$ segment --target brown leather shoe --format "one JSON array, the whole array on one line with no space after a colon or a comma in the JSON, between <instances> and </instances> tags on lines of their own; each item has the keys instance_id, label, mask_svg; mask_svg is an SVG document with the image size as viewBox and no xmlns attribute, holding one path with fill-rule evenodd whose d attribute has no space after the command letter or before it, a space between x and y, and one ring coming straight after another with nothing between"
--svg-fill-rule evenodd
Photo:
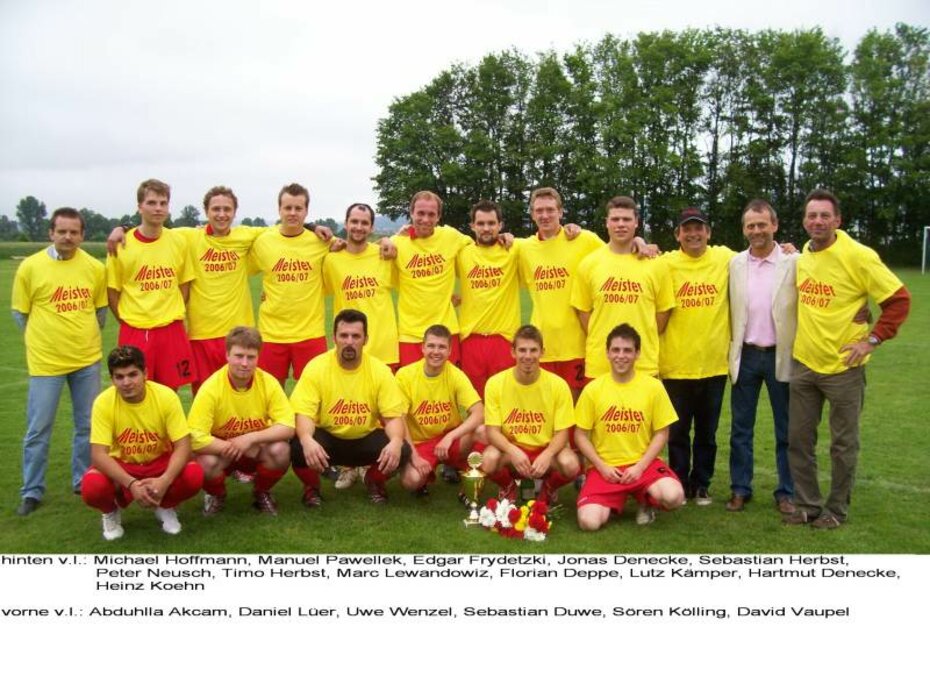
<instances>
[{"instance_id":1,"label":"brown leather shoe","mask_svg":"<svg viewBox=\"0 0 930 698\"><path fill-rule=\"evenodd\" d=\"M782 498L776 501L776 507L779 512L784 515L789 515L795 513L797 510L796 506L793 503L789 498Z\"/></svg>"},{"instance_id":2,"label":"brown leather shoe","mask_svg":"<svg viewBox=\"0 0 930 698\"><path fill-rule=\"evenodd\" d=\"M726 504L725 507L727 511L734 512L743 511L747 500L743 495L734 494Z\"/></svg>"}]
</instances>

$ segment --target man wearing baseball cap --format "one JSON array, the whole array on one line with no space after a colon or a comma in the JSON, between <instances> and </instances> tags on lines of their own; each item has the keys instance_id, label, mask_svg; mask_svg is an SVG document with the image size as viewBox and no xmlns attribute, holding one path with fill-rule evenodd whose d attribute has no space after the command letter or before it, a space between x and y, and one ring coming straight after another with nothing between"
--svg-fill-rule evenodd
<instances>
[{"instance_id":1,"label":"man wearing baseball cap","mask_svg":"<svg viewBox=\"0 0 930 698\"><path fill-rule=\"evenodd\" d=\"M728 280L729 261L736 254L726 247L707 245L712 233L708 217L697 206L681 210L676 231L679 249L661 257L659 262L671 278L675 304L665 331L660 340L659 372L679 419L669 427L669 463L685 488L686 496L700 506L711 504L709 489L714 470L717 449L716 436L728 370L729 319ZM693 441L691 435L692 423L694 427Z\"/></svg>"}]
</instances>

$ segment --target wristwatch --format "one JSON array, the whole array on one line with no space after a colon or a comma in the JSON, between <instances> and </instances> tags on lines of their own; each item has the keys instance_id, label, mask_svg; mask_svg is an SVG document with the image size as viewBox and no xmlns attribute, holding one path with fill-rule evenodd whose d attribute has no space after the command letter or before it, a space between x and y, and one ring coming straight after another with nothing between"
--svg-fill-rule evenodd
<instances>
[{"instance_id":1,"label":"wristwatch","mask_svg":"<svg viewBox=\"0 0 930 698\"><path fill-rule=\"evenodd\" d=\"M868 342L871 346L876 347L880 344L881 344L881 340L877 337L873 335L869 335L867 339Z\"/></svg>"}]
</instances>

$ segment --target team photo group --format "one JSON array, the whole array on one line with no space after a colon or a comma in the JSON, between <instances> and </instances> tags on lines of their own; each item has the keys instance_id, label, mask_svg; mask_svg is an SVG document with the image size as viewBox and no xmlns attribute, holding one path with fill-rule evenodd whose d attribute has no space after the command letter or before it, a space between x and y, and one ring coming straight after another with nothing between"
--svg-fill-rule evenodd
<instances>
[{"instance_id":1,"label":"team photo group","mask_svg":"<svg viewBox=\"0 0 930 698\"><path fill-rule=\"evenodd\" d=\"M363 485L372 504L385 505L389 477L415 496L426 496L436 478L458 483L472 452L480 453L480 470L501 499L576 500L578 528L597 531L635 500L635 524L648 525L661 513L683 506L710 506L725 385L730 381L729 488L725 509L737 515L753 501L755 419L764 383L774 423L775 462L759 462L778 474L770 505L785 524L830 529L846 524L859 453L859 423L869 356L895 335L910 311L909 292L873 251L843 232L841 202L828 189L810 191L800 214L808 239L801 250L777 240L778 214L764 199L748 201L741 217L747 249L739 253L712 243L711 221L697 206L681 210L675 231L678 249L662 252L638 236L640 212L633 198L618 195L605 203L607 240L564 220L561 195L550 187L533 190L528 203L535 234L521 239L504 232L500 205L483 199L470 209L470 236L442 223L443 201L429 190L412 195L408 224L393 236L372 240L376 212L365 202L346 209L343 240L324 227L305 226L311 194L297 183L278 193L279 223L266 228L235 225L238 201L231 188L213 186L202 200L208 224L201 228L167 228L170 187L152 178L137 187L140 226L112 231L105 265L81 249L85 224L76 208L55 209L49 223L50 246L23 260L15 275L11 309L25 339L29 384L18 516L31 516L42 504L52 430L65 383L72 402L71 486L87 506L99 512L106 541L124 536L120 511L134 503L151 510L165 534L181 533L177 505L201 495L203 516L222 515L228 477L251 484L256 511L276 516L275 485L291 471L301 482L303 507L338 506L321 498L322 478L331 477L337 490ZM826 402L829 410L830 485L822 492L814 446ZM118 346L104 353L101 332L110 313L119 325ZM248 277L262 275L257 321ZM189 383L194 397L186 416L177 389ZM521 296L532 302L530 324L521 324ZM327 327L324 297L332 296L333 325ZM101 391L101 364L105 363L110 385Z\"/></svg>"}]
</instances>

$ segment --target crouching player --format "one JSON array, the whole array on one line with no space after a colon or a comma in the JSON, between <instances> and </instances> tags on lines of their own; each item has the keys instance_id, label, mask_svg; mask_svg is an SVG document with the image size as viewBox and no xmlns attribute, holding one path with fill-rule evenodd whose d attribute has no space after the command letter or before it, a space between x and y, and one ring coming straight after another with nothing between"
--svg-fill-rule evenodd
<instances>
[{"instance_id":1,"label":"crouching player","mask_svg":"<svg viewBox=\"0 0 930 698\"><path fill-rule=\"evenodd\" d=\"M467 468L466 458L475 443L475 431L483 424L484 412L481 400L465 373L450 362L452 336L450 330L443 325L431 325L425 332L422 348L423 359L400 369L395 375L407 402L407 441L413 447L411 460L401 473L401 483L404 488L422 495L427 494L426 486L435 479L435 469L439 461L461 472ZM462 421L461 412L467 412L466 420Z\"/></svg>"},{"instance_id":2,"label":"crouching player","mask_svg":"<svg viewBox=\"0 0 930 698\"><path fill-rule=\"evenodd\" d=\"M492 376L485 386L485 424L489 445L484 451L482 469L500 488L499 497L514 501L518 495L514 473L521 479L544 479L538 498L551 503L558 488L576 479L580 469L579 460L569 445L569 433L574 423L571 391L564 379L539 367L543 351L543 339L539 330L531 325L523 325L514 335L512 350L515 366Z\"/></svg>"},{"instance_id":3,"label":"crouching player","mask_svg":"<svg viewBox=\"0 0 930 698\"><path fill-rule=\"evenodd\" d=\"M592 464L577 500L578 524L583 531L594 531L607 523L612 509L621 514L628 496L632 495L641 504L635 521L642 525L654 522L656 507L672 511L685 501L682 485L670 467L658 457L668 440L669 425L677 421L677 415L661 382L649 375L635 372L635 364L640 355L640 336L634 328L624 323L614 328L608 335L606 342L610 371L588 384L582 392L575 410L576 422L575 441L582 455Z\"/></svg>"},{"instance_id":4,"label":"crouching player","mask_svg":"<svg viewBox=\"0 0 930 698\"><path fill-rule=\"evenodd\" d=\"M113 385L98 396L93 404L91 422L91 467L81 481L81 497L90 506L102 512L103 538L114 541L123 535L120 510L135 500L144 508L152 508L165 533L178 534L182 529L174 508L180 503L194 496L204 482L201 467L190 459L191 452L189 430L179 398L170 388L146 379L145 358L141 350L133 346L122 345L109 352L107 363Z\"/></svg>"},{"instance_id":5,"label":"crouching player","mask_svg":"<svg viewBox=\"0 0 930 698\"><path fill-rule=\"evenodd\" d=\"M390 369L382 362L362 352L368 339L366 315L359 310L345 309L335 315L333 329L334 349L309 361L290 397L295 413L296 436L291 442L293 471L304 485L303 504L310 508L321 506L320 475L328 465L368 466L364 480L372 504L387 504L384 482L399 468L406 465L412 452L404 437L404 398Z\"/></svg>"},{"instance_id":6,"label":"crouching player","mask_svg":"<svg viewBox=\"0 0 930 698\"><path fill-rule=\"evenodd\" d=\"M232 329L226 337L226 365L214 373L205 381L195 397L188 418L195 453L204 473L204 516L213 516L224 508L226 496L225 477L234 470L254 474L253 506L264 514L277 515L277 507L270 490L286 473L290 460L290 440L294 435L294 414L287 397L276 378L256 367L263 339L256 328L239 326Z\"/></svg>"}]
</instances>

